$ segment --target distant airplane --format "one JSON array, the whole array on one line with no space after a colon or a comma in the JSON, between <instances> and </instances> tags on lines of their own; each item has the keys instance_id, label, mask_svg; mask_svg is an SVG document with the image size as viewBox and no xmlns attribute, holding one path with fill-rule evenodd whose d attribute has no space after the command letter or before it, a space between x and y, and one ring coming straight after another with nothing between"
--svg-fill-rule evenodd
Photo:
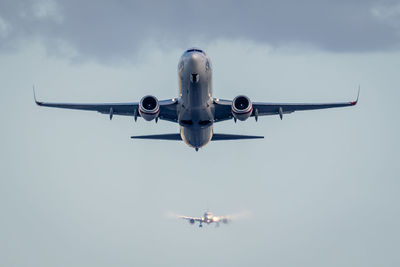
<instances>
[{"instance_id":1,"label":"distant airplane","mask_svg":"<svg viewBox=\"0 0 400 267\"><path fill-rule=\"evenodd\" d=\"M199 222L199 227L202 227L204 222L205 223L208 224L215 223L218 227L221 222L225 224L229 223L231 219L231 217L229 216L214 216L211 212L207 211L206 211L203 216L204 217L191 217L179 215L176 216L179 218L181 218L189 221L190 224L194 224L197 222Z\"/></svg>"},{"instance_id":2,"label":"distant airplane","mask_svg":"<svg viewBox=\"0 0 400 267\"><path fill-rule=\"evenodd\" d=\"M212 97L212 71L210 59L202 49L192 48L185 51L179 60L178 69L179 95L175 98L160 101L154 96L148 95L143 97L139 102L119 103L85 104L63 103L48 103L35 100L37 105L49 107L95 111L109 115L110 121L116 115L132 116L136 122L138 116L148 121L159 119L179 123L180 127L180 133L134 136L130 138L139 139L182 140L197 151L210 141L264 138L261 136L241 135L213 133L213 123L233 119L243 121L253 116L257 122L259 116L270 115L279 115L280 119L286 114L298 111L343 107L356 105L358 101L358 95L355 101L335 103L314 103L306 104L253 102L246 96L240 95L231 100L224 100Z\"/></svg>"}]
</instances>

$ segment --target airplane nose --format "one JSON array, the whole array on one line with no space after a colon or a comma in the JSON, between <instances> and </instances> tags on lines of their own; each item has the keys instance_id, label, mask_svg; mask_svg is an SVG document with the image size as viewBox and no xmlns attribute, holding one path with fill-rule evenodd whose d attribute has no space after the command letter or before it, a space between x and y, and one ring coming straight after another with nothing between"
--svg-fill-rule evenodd
<instances>
[{"instance_id":1,"label":"airplane nose","mask_svg":"<svg viewBox=\"0 0 400 267\"><path fill-rule=\"evenodd\" d=\"M197 65L200 60L200 56L196 53L191 53L189 57L189 63L192 64Z\"/></svg>"},{"instance_id":2,"label":"airplane nose","mask_svg":"<svg viewBox=\"0 0 400 267\"><path fill-rule=\"evenodd\" d=\"M203 59L201 54L197 53L192 53L189 55L188 64L191 68L193 72L196 72L200 70L202 65Z\"/></svg>"}]
</instances>

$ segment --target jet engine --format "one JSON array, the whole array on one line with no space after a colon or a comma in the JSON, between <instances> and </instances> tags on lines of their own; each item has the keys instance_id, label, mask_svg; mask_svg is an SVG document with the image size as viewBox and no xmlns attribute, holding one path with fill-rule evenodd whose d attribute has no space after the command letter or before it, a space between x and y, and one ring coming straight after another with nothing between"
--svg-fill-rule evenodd
<instances>
[{"instance_id":1,"label":"jet engine","mask_svg":"<svg viewBox=\"0 0 400 267\"><path fill-rule=\"evenodd\" d=\"M194 224L195 222L195 220L194 219L190 219L189 222L190 224Z\"/></svg>"},{"instance_id":2,"label":"jet engine","mask_svg":"<svg viewBox=\"0 0 400 267\"><path fill-rule=\"evenodd\" d=\"M158 117L160 110L160 106L158 101L156 97L149 95L143 97L140 101L139 108L139 115L147 121L150 121Z\"/></svg>"},{"instance_id":3,"label":"jet engine","mask_svg":"<svg viewBox=\"0 0 400 267\"><path fill-rule=\"evenodd\" d=\"M222 221L222 222L226 224L230 221L226 218L223 218Z\"/></svg>"},{"instance_id":4,"label":"jet engine","mask_svg":"<svg viewBox=\"0 0 400 267\"><path fill-rule=\"evenodd\" d=\"M252 103L249 98L243 95L242 95L235 97L234 100L233 99L231 108L234 118L243 121L249 118L253 110Z\"/></svg>"}]
</instances>

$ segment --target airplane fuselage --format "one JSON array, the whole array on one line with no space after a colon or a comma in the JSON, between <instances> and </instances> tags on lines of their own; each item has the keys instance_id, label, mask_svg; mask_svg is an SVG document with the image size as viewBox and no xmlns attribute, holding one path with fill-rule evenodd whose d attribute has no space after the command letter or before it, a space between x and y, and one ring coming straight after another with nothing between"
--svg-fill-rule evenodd
<instances>
[{"instance_id":1,"label":"airplane fuselage","mask_svg":"<svg viewBox=\"0 0 400 267\"><path fill-rule=\"evenodd\" d=\"M204 215L204 219L203 219L205 223L209 224L213 222L214 222L214 217L212 213L208 212L207 211Z\"/></svg>"},{"instance_id":2,"label":"airplane fuselage","mask_svg":"<svg viewBox=\"0 0 400 267\"><path fill-rule=\"evenodd\" d=\"M197 149L205 145L211 140L213 133L213 122L214 118L213 111L212 84L212 72L210 59L203 51L196 49L190 49L182 55L178 65L179 92L180 102L180 108L178 121L180 125L180 133L183 141L187 144Z\"/></svg>"}]
</instances>

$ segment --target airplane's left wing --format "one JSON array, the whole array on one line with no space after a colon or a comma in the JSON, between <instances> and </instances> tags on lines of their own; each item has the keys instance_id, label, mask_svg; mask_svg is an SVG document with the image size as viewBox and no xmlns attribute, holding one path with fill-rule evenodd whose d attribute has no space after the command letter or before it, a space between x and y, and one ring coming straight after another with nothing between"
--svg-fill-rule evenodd
<instances>
[{"instance_id":1,"label":"airplane's left wing","mask_svg":"<svg viewBox=\"0 0 400 267\"><path fill-rule=\"evenodd\" d=\"M92 111L96 111L103 114L108 114L111 120L113 115L120 115L129 116L140 117L138 110L139 106L139 102L123 103L110 103L88 104L66 103L54 103L38 101L35 95L35 103L40 106L68 109L85 110ZM165 100L159 101L160 108L160 112L158 116L159 119L167 120L168 121L177 122L178 118L177 113L177 103L176 99L169 99Z\"/></svg>"},{"instance_id":2,"label":"airplane's left wing","mask_svg":"<svg viewBox=\"0 0 400 267\"><path fill-rule=\"evenodd\" d=\"M214 217L216 218L215 222L219 223L220 222L227 224L228 223L233 219L229 216L216 216L218 217Z\"/></svg>"},{"instance_id":3,"label":"airplane's left wing","mask_svg":"<svg viewBox=\"0 0 400 267\"><path fill-rule=\"evenodd\" d=\"M332 103L273 103L257 102L253 102L252 105L251 117L255 117L269 115L279 115L282 120L283 114L287 114L292 113L296 111L301 111L323 109L343 107L352 106L356 105L358 101L358 95L355 101ZM226 120L233 118L232 109L231 111L232 101L230 100L226 100L214 99L215 109L215 117L214 115L215 122Z\"/></svg>"}]
</instances>

